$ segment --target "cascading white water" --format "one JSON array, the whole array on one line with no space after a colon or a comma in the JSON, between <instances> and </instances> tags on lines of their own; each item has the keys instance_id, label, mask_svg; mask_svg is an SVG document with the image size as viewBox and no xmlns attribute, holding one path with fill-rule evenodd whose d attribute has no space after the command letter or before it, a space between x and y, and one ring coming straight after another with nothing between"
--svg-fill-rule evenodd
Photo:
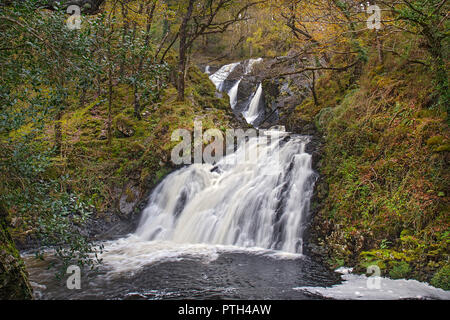
<instances>
[{"instance_id":1,"label":"cascading white water","mask_svg":"<svg viewBox=\"0 0 450 320\"><path fill-rule=\"evenodd\" d=\"M228 93L230 100L230 104L232 109L234 109L237 103L237 97L239 85L241 81L241 79L239 79L233 86Z\"/></svg>"},{"instance_id":2,"label":"cascading white water","mask_svg":"<svg viewBox=\"0 0 450 320\"><path fill-rule=\"evenodd\" d=\"M260 58L256 58L258 59L249 59L248 63L245 69L245 74L250 74L248 73L252 72L253 68L254 65L261 62L264 59Z\"/></svg>"},{"instance_id":3,"label":"cascading white water","mask_svg":"<svg viewBox=\"0 0 450 320\"><path fill-rule=\"evenodd\" d=\"M260 83L257 90L252 99L247 110L243 112L243 115L247 122L248 123L253 124L256 119L258 118L260 110L259 109L260 104L262 95L262 84Z\"/></svg>"},{"instance_id":4,"label":"cascading white water","mask_svg":"<svg viewBox=\"0 0 450 320\"><path fill-rule=\"evenodd\" d=\"M223 91L223 85L225 81L231 73L240 63L241 62L238 62L234 63L222 66L218 71L213 74L209 76L210 80L215 84L217 90L219 91Z\"/></svg>"},{"instance_id":5,"label":"cascading white water","mask_svg":"<svg viewBox=\"0 0 450 320\"><path fill-rule=\"evenodd\" d=\"M153 192L135 234L143 241L171 241L177 243L197 243L231 245L243 247L258 247L296 253L302 253L302 236L305 216L309 210L309 203L313 190L314 174L311 168L311 156L303 151L308 138L300 136L289 136L282 134L267 143L267 139L260 136L251 138L240 145L236 152L225 157L214 166L210 164L194 164L170 174ZM245 159L246 152L258 152L257 162L235 161Z\"/></svg>"},{"instance_id":6,"label":"cascading white water","mask_svg":"<svg viewBox=\"0 0 450 320\"><path fill-rule=\"evenodd\" d=\"M245 75L251 73L255 64L259 63L264 59L260 58L255 59L249 59L246 63L243 74L240 78L227 92L228 96L229 94L231 108L234 109L237 104L237 97L240 83ZM223 85L228 77L241 62L236 62L238 63L234 63L222 66L218 71L213 74L209 76L210 80L214 83L218 91L223 91ZM259 105L262 94L262 87L260 83L248 107L246 112L243 112L243 115L247 122L251 124L257 119L260 111Z\"/></svg>"}]
</instances>

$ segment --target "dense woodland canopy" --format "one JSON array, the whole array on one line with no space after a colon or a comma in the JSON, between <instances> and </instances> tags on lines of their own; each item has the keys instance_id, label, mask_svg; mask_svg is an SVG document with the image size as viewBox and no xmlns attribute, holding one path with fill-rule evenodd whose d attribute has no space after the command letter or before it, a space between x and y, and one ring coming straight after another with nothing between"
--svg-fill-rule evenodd
<instances>
[{"instance_id":1,"label":"dense woodland canopy","mask_svg":"<svg viewBox=\"0 0 450 320\"><path fill-rule=\"evenodd\" d=\"M1 254L19 258L9 235L19 244L34 243L57 246L59 255L66 265L74 262L96 266L91 254L102 250L92 243L92 235L81 230L93 219L118 220L125 218L118 209L122 196L133 202L173 169L168 159L173 143L169 137L175 128L191 128L194 117L203 116L205 128L229 128L233 122L227 98L215 96L215 88L198 66L213 65L259 57L276 60L276 69L264 71L266 82L301 74L308 78L310 95L284 116L288 125L302 120L312 122L324 137L325 145L320 167L321 181L318 185L318 200L313 227L317 244L327 248L321 253L330 266L355 265L361 270L369 263L377 263L391 277L414 277L448 289L450 269L448 262L449 228L449 92L448 88L449 4L446 0L355 1L351 0L104 0L54 1L36 0L0 1L0 196L2 235ZM81 7L81 28L72 30L67 24L73 22L66 9L75 3ZM374 12L367 9L375 4L381 8L381 28L369 28ZM29 296L22 286L17 296Z\"/></svg>"}]
</instances>

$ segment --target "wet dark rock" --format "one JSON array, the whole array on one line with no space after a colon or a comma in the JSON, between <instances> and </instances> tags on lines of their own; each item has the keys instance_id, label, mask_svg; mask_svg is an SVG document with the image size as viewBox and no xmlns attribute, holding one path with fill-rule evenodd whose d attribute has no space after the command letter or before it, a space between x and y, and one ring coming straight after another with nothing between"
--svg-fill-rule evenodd
<instances>
[{"instance_id":1,"label":"wet dark rock","mask_svg":"<svg viewBox=\"0 0 450 320\"><path fill-rule=\"evenodd\" d=\"M126 187L119 200L119 209L122 214L126 216L127 216L131 213L132 213L137 204L139 200L139 196L140 192L137 187L129 186L130 187Z\"/></svg>"},{"instance_id":2,"label":"wet dark rock","mask_svg":"<svg viewBox=\"0 0 450 320\"><path fill-rule=\"evenodd\" d=\"M243 61L235 67L233 71L230 74L227 79L228 80L231 82L235 82L242 78L245 74L245 67L247 63L246 61Z\"/></svg>"},{"instance_id":3,"label":"wet dark rock","mask_svg":"<svg viewBox=\"0 0 450 320\"><path fill-rule=\"evenodd\" d=\"M286 130L292 132L304 135L314 136L318 135L318 131L313 122L300 119L298 119L294 122L289 122L285 124L286 126Z\"/></svg>"},{"instance_id":4,"label":"wet dark rock","mask_svg":"<svg viewBox=\"0 0 450 320\"><path fill-rule=\"evenodd\" d=\"M239 84L239 86L237 96L237 103L234 109L235 113L240 113L246 110L253 96L257 89L258 84L253 81L249 80L251 79L243 78Z\"/></svg>"}]
</instances>

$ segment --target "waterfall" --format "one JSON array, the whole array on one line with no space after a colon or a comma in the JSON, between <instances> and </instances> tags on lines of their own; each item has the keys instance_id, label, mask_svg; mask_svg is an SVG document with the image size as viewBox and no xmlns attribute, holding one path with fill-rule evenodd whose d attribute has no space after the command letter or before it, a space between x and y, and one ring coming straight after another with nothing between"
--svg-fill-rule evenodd
<instances>
[{"instance_id":1,"label":"waterfall","mask_svg":"<svg viewBox=\"0 0 450 320\"><path fill-rule=\"evenodd\" d=\"M308 138L303 136L290 136L284 133L269 141L264 133L242 142L235 152L223 158L214 166L210 164L194 164L174 172L165 178L153 192L145 209L135 235L144 241L171 241L177 243L234 245L241 247L258 247L296 253L301 253L304 224L313 190L315 175L311 168L311 156L304 151ZM254 162L236 160L245 158L246 152L258 152L258 160Z\"/></svg>"},{"instance_id":2,"label":"waterfall","mask_svg":"<svg viewBox=\"0 0 450 320\"><path fill-rule=\"evenodd\" d=\"M228 77L233 71L240 63L241 62L236 62L238 63L234 63L222 66L220 69L209 77L210 79L215 85L218 91L223 91L223 85L225 81Z\"/></svg>"},{"instance_id":3,"label":"waterfall","mask_svg":"<svg viewBox=\"0 0 450 320\"><path fill-rule=\"evenodd\" d=\"M245 64L242 62L233 63L223 66L215 73L209 76L210 80L214 83L218 91L224 91L224 84L230 75L239 64L243 63L243 72L240 77L227 92L229 96L231 108L234 110L238 102L237 98L239 90L239 85L245 76L251 73L255 64L259 63L264 59L260 58L247 60ZM262 94L262 86L260 82L256 91L253 95L246 109L242 114L249 124L254 124L255 120L258 118L262 108L260 107ZM204 71L209 74L209 68Z\"/></svg>"},{"instance_id":4,"label":"waterfall","mask_svg":"<svg viewBox=\"0 0 450 320\"><path fill-rule=\"evenodd\" d=\"M205 71L204 72L209 75L210 75L211 71L210 73L210 67L208 64L205 68Z\"/></svg>"},{"instance_id":5,"label":"waterfall","mask_svg":"<svg viewBox=\"0 0 450 320\"><path fill-rule=\"evenodd\" d=\"M256 92L251 100L251 101L248 108L243 114L244 117L249 124L253 124L256 119L257 119L259 115L261 99L262 95L262 84L260 83Z\"/></svg>"},{"instance_id":6,"label":"waterfall","mask_svg":"<svg viewBox=\"0 0 450 320\"><path fill-rule=\"evenodd\" d=\"M230 100L230 104L232 109L234 109L237 103L237 97L239 85L241 81L241 79L239 79L233 86L228 93Z\"/></svg>"},{"instance_id":7,"label":"waterfall","mask_svg":"<svg viewBox=\"0 0 450 320\"><path fill-rule=\"evenodd\" d=\"M253 69L253 66L258 63L259 63L264 59L260 58L256 58L258 59L249 59L248 63L245 69L245 75L251 73Z\"/></svg>"}]
</instances>

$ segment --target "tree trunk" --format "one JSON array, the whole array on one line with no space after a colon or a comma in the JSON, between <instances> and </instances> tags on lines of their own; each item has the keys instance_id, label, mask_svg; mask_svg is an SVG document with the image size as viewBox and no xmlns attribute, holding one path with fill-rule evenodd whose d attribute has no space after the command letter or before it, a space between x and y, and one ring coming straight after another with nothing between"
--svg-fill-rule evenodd
<instances>
[{"instance_id":1,"label":"tree trunk","mask_svg":"<svg viewBox=\"0 0 450 320\"><path fill-rule=\"evenodd\" d=\"M109 77L108 86L109 93L108 96L108 121L107 125L108 133L108 145L110 145L112 140L112 121L111 117L112 109L112 97L113 93L112 76L112 72L111 67L110 65L108 72L108 79Z\"/></svg>"},{"instance_id":2,"label":"tree trunk","mask_svg":"<svg viewBox=\"0 0 450 320\"><path fill-rule=\"evenodd\" d=\"M376 31L376 40L377 44L378 60L379 64L382 64L383 62L383 57L382 46L378 31Z\"/></svg>"},{"instance_id":3,"label":"tree trunk","mask_svg":"<svg viewBox=\"0 0 450 320\"><path fill-rule=\"evenodd\" d=\"M129 26L128 19L128 10L125 4L123 2L121 5L121 10L123 22L122 39L122 50L123 50L121 54L120 69L119 73L121 78L123 78L124 74L125 63L126 57L126 38L128 31Z\"/></svg>"},{"instance_id":4,"label":"tree trunk","mask_svg":"<svg viewBox=\"0 0 450 320\"><path fill-rule=\"evenodd\" d=\"M86 98L86 88L82 88L82 91L80 96L79 105L80 108L84 107Z\"/></svg>"},{"instance_id":5,"label":"tree trunk","mask_svg":"<svg viewBox=\"0 0 450 320\"><path fill-rule=\"evenodd\" d=\"M0 253L0 300L17 300L32 299L32 290L28 280L28 275L20 255L8 230L9 221L8 212L4 206L0 201L0 244L1 248Z\"/></svg>"},{"instance_id":6,"label":"tree trunk","mask_svg":"<svg viewBox=\"0 0 450 320\"><path fill-rule=\"evenodd\" d=\"M185 76L186 54L186 50L185 45L180 44L179 55L179 59L178 72L177 76L178 86L177 91L178 89L178 101L184 101L185 97Z\"/></svg>"},{"instance_id":7,"label":"tree trunk","mask_svg":"<svg viewBox=\"0 0 450 320\"><path fill-rule=\"evenodd\" d=\"M139 120L141 120L141 117L139 88L137 84L138 80L142 71L144 60L147 56L142 54L139 60L138 65L134 74L135 80L133 87L134 101L134 116ZM147 14L146 33L144 42L144 46L147 48L149 46L150 38L150 32L153 20L155 9L157 4L156 0L151 7L147 7ZM143 6L141 6L139 11L143 11Z\"/></svg>"},{"instance_id":8,"label":"tree trunk","mask_svg":"<svg viewBox=\"0 0 450 320\"><path fill-rule=\"evenodd\" d=\"M184 101L185 97L185 75L187 54L187 35L188 23L191 18L193 10L194 0L189 0L187 11L184 17L180 27L179 38L180 36L179 51L179 55L177 80L178 84L177 86L178 94L178 101Z\"/></svg>"},{"instance_id":9,"label":"tree trunk","mask_svg":"<svg viewBox=\"0 0 450 320\"><path fill-rule=\"evenodd\" d=\"M312 71L312 82L311 89L313 96L315 106L319 105L318 104L318 100L316 92L315 87L316 78L315 71Z\"/></svg>"},{"instance_id":10,"label":"tree trunk","mask_svg":"<svg viewBox=\"0 0 450 320\"><path fill-rule=\"evenodd\" d=\"M135 117L139 120L141 120L140 110L140 106L138 89L136 83L135 83L133 88L134 94L134 113Z\"/></svg>"},{"instance_id":11,"label":"tree trunk","mask_svg":"<svg viewBox=\"0 0 450 320\"><path fill-rule=\"evenodd\" d=\"M55 139L55 149L57 153L60 153L61 151L62 139L62 133L61 122L62 116L62 112L61 110L56 114L55 121L54 129Z\"/></svg>"}]
</instances>

